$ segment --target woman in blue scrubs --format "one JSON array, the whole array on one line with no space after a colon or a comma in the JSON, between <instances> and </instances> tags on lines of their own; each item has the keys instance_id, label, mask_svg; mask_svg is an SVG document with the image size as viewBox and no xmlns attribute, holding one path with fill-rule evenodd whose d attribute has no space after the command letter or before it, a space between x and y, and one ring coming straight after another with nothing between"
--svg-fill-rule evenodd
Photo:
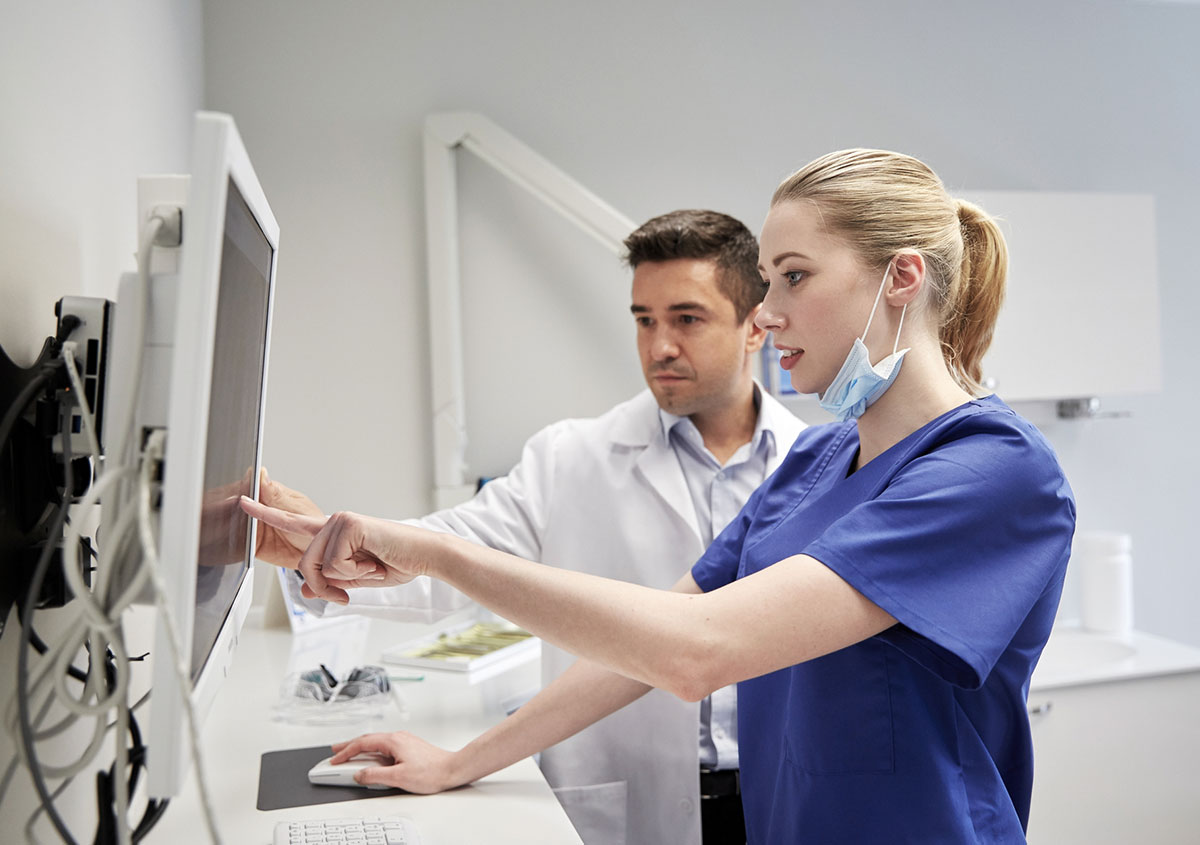
<instances>
[{"instance_id":1,"label":"woman in blue scrubs","mask_svg":"<svg viewBox=\"0 0 1200 845\"><path fill-rule=\"evenodd\" d=\"M1035 428L981 388L981 365L1003 296L1008 255L1000 231L983 210L949 197L937 175L916 159L886 151L848 150L821 157L787 179L776 192L762 232L759 262L767 292L757 323L772 332L793 385L802 393L816 393L838 421L802 431L788 457L673 591L665 592L530 563L451 538L350 513L323 522L245 504L248 511L281 529L316 534L301 564L308 592L344 602L344 589L399 583L421 574L437 577L533 632L587 659L544 692L533 713L453 755L416 743L386 746L397 762L374 776L385 782L441 788L475 779L593 722L657 685L692 701L737 680L742 788L749 842L1022 843L1034 776L1026 702L1029 680L1055 617L1075 522L1074 499L1052 450ZM345 755L385 745L365 738L346 747Z\"/></svg>"}]
</instances>

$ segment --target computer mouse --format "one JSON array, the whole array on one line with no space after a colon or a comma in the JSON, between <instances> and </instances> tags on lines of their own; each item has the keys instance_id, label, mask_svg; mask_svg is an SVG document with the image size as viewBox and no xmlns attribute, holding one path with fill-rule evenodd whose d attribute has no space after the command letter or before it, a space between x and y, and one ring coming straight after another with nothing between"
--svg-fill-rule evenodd
<instances>
[{"instance_id":1,"label":"computer mouse","mask_svg":"<svg viewBox=\"0 0 1200 845\"><path fill-rule=\"evenodd\" d=\"M313 785L354 787L376 789L388 789L393 787L382 784L360 784L354 780L354 775L362 769L387 765L391 765L391 758L377 753L362 753L343 763L336 765L331 764L332 757L325 758L312 767L308 773L308 779Z\"/></svg>"}]
</instances>

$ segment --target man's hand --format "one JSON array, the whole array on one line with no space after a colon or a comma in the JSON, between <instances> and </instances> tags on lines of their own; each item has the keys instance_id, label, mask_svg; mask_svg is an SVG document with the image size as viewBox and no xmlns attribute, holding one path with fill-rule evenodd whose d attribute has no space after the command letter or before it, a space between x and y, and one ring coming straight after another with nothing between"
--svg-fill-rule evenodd
<instances>
[{"instance_id":1,"label":"man's hand","mask_svg":"<svg viewBox=\"0 0 1200 845\"><path fill-rule=\"evenodd\" d=\"M249 467L240 479L234 482L205 490L202 496L198 562L202 566L220 566L243 563L245 557L245 539L249 521L239 507L239 497L252 491L253 467Z\"/></svg>"},{"instance_id":2,"label":"man's hand","mask_svg":"<svg viewBox=\"0 0 1200 845\"><path fill-rule=\"evenodd\" d=\"M305 580L302 591L305 596L344 604L348 603L347 589L362 587L384 587L406 583L424 572L425 564L440 536L430 531L348 512L339 512L328 518L304 515L270 507L243 496L239 502L243 510L284 537L302 536L311 540L295 564Z\"/></svg>"},{"instance_id":3,"label":"man's hand","mask_svg":"<svg viewBox=\"0 0 1200 845\"><path fill-rule=\"evenodd\" d=\"M256 557L269 563L291 569L297 569L302 555L311 540L311 534L283 531L266 522L260 521L256 537ZM322 511L309 497L269 478L267 471L264 467L260 473L259 498L264 505L286 512L324 519Z\"/></svg>"},{"instance_id":4,"label":"man's hand","mask_svg":"<svg viewBox=\"0 0 1200 845\"><path fill-rule=\"evenodd\" d=\"M454 773L456 753L444 750L406 732L365 734L353 740L332 745L332 749L335 753L331 761L335 765L344 762L361 753L373 752L389 756L393 762L389 765L363 769L355 775L355 780L362 785L386 785L419 794L431 794L461 785L464 781L457 779Z\"/></svg>"}]
</instances>

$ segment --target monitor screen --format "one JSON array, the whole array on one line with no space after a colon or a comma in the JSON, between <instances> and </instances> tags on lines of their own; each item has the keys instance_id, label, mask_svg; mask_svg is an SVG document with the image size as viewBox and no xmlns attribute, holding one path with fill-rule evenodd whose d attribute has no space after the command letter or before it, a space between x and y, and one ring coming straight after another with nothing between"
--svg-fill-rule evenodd
<instances>
[{"instance_id":1,"label":"monitor screen","mask_svg":"<svg viewBox=\"0 0 1200 845\"><path fill-rule=\"evenodd\" d=\"M228 183L223 243L219 274L205 458L192 646L190 666L194 684L206 662L252 560L250 521L237 504L239 495L253 496L265 359L268 296L273 249L232 179Z\"/></svg>"}]
</instances>

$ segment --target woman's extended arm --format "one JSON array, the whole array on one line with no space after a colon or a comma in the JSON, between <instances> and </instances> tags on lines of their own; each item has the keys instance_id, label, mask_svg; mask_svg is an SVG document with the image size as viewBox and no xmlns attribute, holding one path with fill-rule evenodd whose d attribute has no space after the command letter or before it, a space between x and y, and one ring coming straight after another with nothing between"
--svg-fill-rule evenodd
<instances>
[{"instance_id":1,"label":"woman's extended arm","mask_svg":"<svg viewBox=\"0 0 1200 845\"><path fill-rule=\"evenodd\" d=\"M896 621L817 560L804 555L793 556L748 577L708 593L667 592L527 562L496 552L455 541L440 543L438 552L430 555L426 571L565 650L596 661L624 675L667 690L689 701L699 700L718 688L826 654L867 638L891 626Z\"/></svg>"},{"instance_id":2,"label":"woman's extended arm","mask_svg":"<svg viewBox=\"0 0 1200 845\"><path fill-rule=\"evenodd\" d=\"M629 677L695 702L720 687L826 654L867 638L895 624L895 620L814 558L799 554L708 594L663 591L533 563L448 536L348 513L335 514L326 523L276 511L243 499L246 511L283 529L316 534L299 563L309 591L331 601L346 601L343 587L380 586L425 574L442 579L483 605L550 642Z\"/></svg>"}]
</instances>

